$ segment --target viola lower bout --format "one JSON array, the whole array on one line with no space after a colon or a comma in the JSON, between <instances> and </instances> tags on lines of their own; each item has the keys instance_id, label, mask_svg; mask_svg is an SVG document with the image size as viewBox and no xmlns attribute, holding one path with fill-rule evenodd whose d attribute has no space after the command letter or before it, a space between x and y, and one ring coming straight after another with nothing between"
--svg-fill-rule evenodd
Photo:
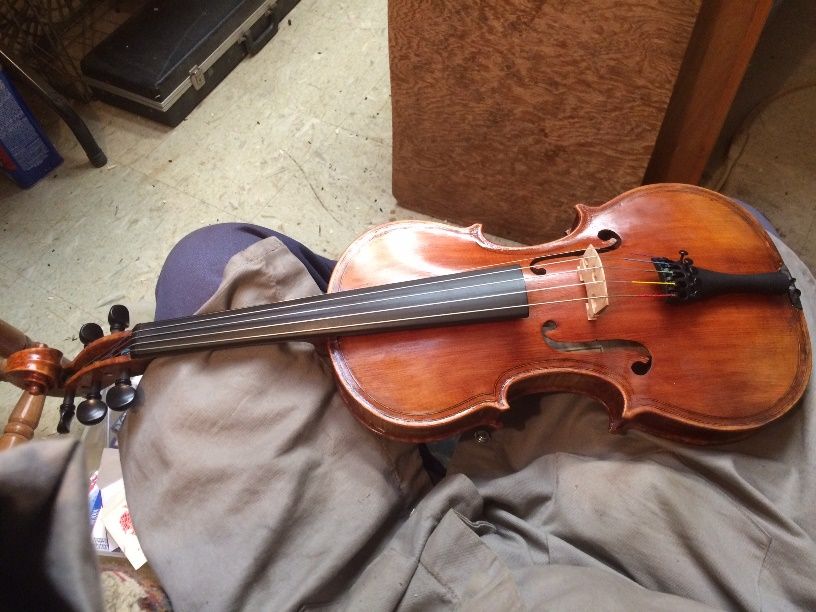
<instances>
[{"instance_id":1,"label":"viola lower bout","mask_svg":"<svg viewBox=\"0 0 816 612\"><path fill-rule=\"evenodd\" d=\"M445 437L477 426L498 425L514 394L553 391L575 391L597 397L610 412L610 427L617 432L631 426L696 444L738 438L784 415L803 393L811 370L810 342L804 316L790 292L762 293L749 283L703 299L683 302L671 298L685 280L662 273L656 259L682 262L681 250L701 268L735 278L739 275L778 275L784 264L764 229L738 205L714 192L683 185L660 185L635 189L598 208L579 206L575 225L569 236L536 247L502 247L485 240L478 226L462 229L424 222L399 222L373 229L353 243L339 262L329 288L333 292L469 271L485 271L478 283L491 283L490 271L502 265L517 265L523 278L528 313L525 317L331 339L328 350L341 388L353 412L369 427L393 438L416 441ZM593 317L586 306L592 302L588 289L599 287L601 281L582 279L577 267L589 246L596 248L602 265L605 306ZM461 311L469 307L466 299L455 304Z\"/></svg>"}]
</instances>

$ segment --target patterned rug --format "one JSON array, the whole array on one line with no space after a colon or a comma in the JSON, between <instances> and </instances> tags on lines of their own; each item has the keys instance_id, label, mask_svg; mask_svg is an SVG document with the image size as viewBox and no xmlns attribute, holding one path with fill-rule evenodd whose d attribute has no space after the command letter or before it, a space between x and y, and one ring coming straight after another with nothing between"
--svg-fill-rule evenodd
<instances>
[{"instance_id":1,"label":"patterned rug","mask_svg":"<svg viewBox=\"0 0 816 612\"><path fill-rule=\"evenodd\" d=\"M136 571L124 557L100 556L98 558L105 608L107 612L134 611L153 611L160 612L173 610L171 604L158 579L148 564Z\"/></svg>"}]
</instances>

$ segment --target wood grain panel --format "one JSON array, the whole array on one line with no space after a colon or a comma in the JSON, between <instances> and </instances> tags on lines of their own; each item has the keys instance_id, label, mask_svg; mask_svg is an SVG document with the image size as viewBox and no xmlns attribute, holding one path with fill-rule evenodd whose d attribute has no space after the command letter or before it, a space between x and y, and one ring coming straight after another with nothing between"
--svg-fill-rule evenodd
<instances>
[{"instance_id":1,"label":"wood grain panel","mask_svg":"<svg viewBox=\"0 0 816 612\"><path fill-rule=\"evenodd\" d=\"M486 231L533 244L563 233L571 219L566 203L604 200L641 183L693 26L701 0L611 0L607 2L561 2L538 0L479 0L464 2L390 0L389 15L394 135L393 192L401 205L459 223L483 222Z\"/></svg>"}]
</instances>

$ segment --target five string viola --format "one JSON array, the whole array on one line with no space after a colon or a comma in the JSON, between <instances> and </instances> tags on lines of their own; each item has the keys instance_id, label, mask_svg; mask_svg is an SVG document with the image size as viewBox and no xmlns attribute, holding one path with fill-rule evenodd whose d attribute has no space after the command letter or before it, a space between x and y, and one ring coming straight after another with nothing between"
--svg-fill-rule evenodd
<instances>
[{"instance_id":1,"label":"five string viola","mask_svg":"<svg viewBox=\"0 0 816 612\"><path fill-rule=\"evenodd\" d=\"M101 421L108 407L121 410L140 403L129 378L142 373L156 356L184 359L187 353L255 346L258 359L277 342L306 341L324 347L347 405L363 424L381 435L418 442L446 437L477 427L499 427L517 395L565 391L594 396L608 410L612 432L635 428L691 443L721 442L744 436L781 417L794 406L808 381L811 364L810 342L797 287L770 238L746 210L719 194L686 185L654 185L633 190L596 209L578 205L575 225L566 237L535 247L505 247L488 242L478 226L463 229L428 222L396 222L368 231L348 248L334 271L327 293L242 309L137 325L130 332L120 323L112 335L86 334L87 347L67 365L54 349L25 349L8 358L3 377L36 392L64 393L61 430L67 430L73 413L85 424ZM103 402L100 390L113 384ZM86 397L75 409L74 397Z\"/></svg>"}]
</instances>

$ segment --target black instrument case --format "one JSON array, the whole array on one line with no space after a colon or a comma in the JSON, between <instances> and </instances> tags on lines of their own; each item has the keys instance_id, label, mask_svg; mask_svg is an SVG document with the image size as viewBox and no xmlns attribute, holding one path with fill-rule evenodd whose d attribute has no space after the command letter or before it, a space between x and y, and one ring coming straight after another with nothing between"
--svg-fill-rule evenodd
<instances>
[{"instance_id":1,"label":"black instrument case","mask_svg":"<svg viewBox=\"0 0 816 612\"><path fill-rule=\"evenodd\" d=\"M279 24L300 0L151 0L144 7L92 50L82 61L82 70L86 81L99 99L175 127L248 55L254 55L277 33Z\"/></svg>"}]
</instances>

